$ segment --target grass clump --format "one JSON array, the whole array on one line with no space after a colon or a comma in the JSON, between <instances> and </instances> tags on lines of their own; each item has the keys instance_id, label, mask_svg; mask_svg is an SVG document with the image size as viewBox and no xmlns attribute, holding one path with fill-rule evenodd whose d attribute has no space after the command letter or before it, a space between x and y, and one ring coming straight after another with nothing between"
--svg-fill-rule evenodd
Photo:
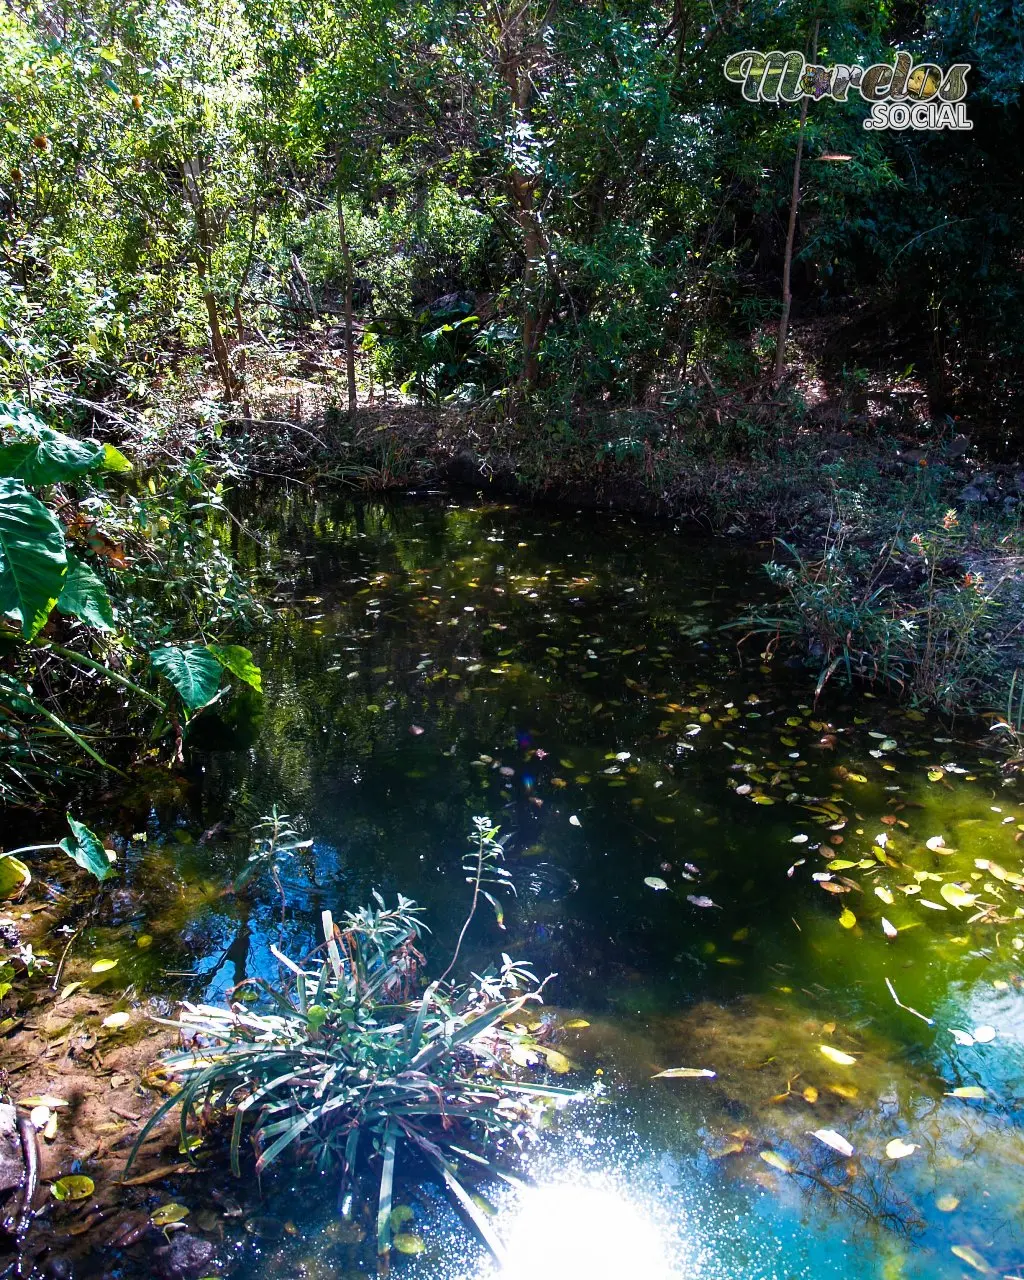
<instances>
[{"instance_id":1,"label":"grass clump","mask_svg":"<svg viewBox=\"0 0 1024 1280\"><path fill-rule=\"evenodd\" d=\"M132 1159L154 1126L172 1109L179 1108L182 1150L190 1150L189 1127L231 1117L230 1158L236 1176L241 1175L243 1139L252 1144L258 1175L290 1153L303 1165L340 1176L339 1203L343 1203L359 1172L372 1167L377 1189L377 1251L385 1259L392 1242L392 1195L396 1158L403 1147L413 1150L437 1176L495 1254L502 1248L463 1183L467 1171L507 1177L503 1157L530 1137L537 1102L574 1096L575 1090L515 1079L515 1062L548 1058L556 1072L568 1069L563 1055L537 1044L522 1023L509 1023L529 1002L541 1002L542 985L528 967L503 955L501 965L464 983L432 982L423 990L424 957L418 947L425 928L419 906L401 895L392 908L375 892L375 904L346 914L337 924L328 910L322 916L324 943L299 963L273 948L285 977L277 988L257 978L244 984L263 998L256 1006L236 999L226 1008L185 1003L175 1021L187 1048L164 1059L165 1072L181 1081L181 1090L163 1104L140 1134ZM484 872L499 860L502 849L488 818L477 818L468 867L474 887L471 920Z\"/></svg>"}]
</instances>

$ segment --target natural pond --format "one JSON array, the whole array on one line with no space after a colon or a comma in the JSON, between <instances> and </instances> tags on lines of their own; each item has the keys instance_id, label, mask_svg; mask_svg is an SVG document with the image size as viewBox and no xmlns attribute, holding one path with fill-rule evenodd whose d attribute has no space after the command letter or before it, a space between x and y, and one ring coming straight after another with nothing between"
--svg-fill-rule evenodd
<instances>
[{"instance_id":1,"label":"natural pond","mask_svg":"<svg viewBox=\"0 0 1024 1280\"><path fill-rule=\"evenodd\" d=\"M271 946L300 957L318 943L320 914L403 893L425 906L429 971L439 973L450 958L469 898L461 863L476 814L500 826L516 895L504 895L504 931L489 909L474 918L461 975L505 952L551 978L538 1012L587 1101L552 1112L522 1164L536 1185L527 1191L481 1186L481 1204L508 1251L504 1277L796 1280L1024 1275L1024 917L1021 866L1024 796L978 725L951 728L883 697L830 686L815 705L813 676L729 625L770 589L760 566L770 552L613 517L424 499L379 506L295 491L248 515L261 542L248 545L254 571L279 574L276 614L250 642L263 671L264 697L243 696L197 723L186 766L117 788L82 816L114 836L121 855L111 910L81 935L65 975L99 992L125 992L124 1009L168 1013L180 998L217 1004L244 978L280 975ZM136 1209L173 1198L217 1251L210 1273L269 1278L370 1276L372 1225L338 1220L335 1184L288 1173L234 1182L217 1154L198 1149L200 1172L123 1190ZM499 1271L421 1169L399 1167L395 1193L410 1251L394 1260L395 1274L432 1280L476 1280ZM46 1215L81 1276L148 1276L156 1232L114 1245L70 1203ZM286 859L279 888L267 877L229 893L249 854L248 828L276 804L313 842ZM93 975L97 958L118 965Z\"/></svg>"}]
</instances>

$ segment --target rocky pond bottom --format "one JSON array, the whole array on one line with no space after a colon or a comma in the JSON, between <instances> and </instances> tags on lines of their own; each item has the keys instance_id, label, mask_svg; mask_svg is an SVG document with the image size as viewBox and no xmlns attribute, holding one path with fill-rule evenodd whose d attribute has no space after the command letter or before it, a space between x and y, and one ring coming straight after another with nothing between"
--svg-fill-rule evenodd
<instances>
[{"instance_id":1,"label":"rocky pond bottom","mask_svg":"<svg viewBox=\"0 0 1024 1280\"><path fill-rule=\"evenodd\" d=\"M263 668L264 698L242 698L196 724L188 768L138 778L81 813L119 848L121 876L96 918L83 919L54 864L48 901L8 911L55 958L66 943L60 925L83 926L64 971L65 1000L41 999L9 1033L5 1061L15 1098L23 1082L58 1101L59 1134L44 1146L42 1177L90 1176L93 1198L46 1203L31 1238L48 1251L50 1275L294 1278L374 1275L371 1213L340 1217L332 1182L285 1171L235 1180L215 1138L187 1153L161 1139L125 1186L124 1156L167 1086L153 1066L171 1034L148 1020L186 999L217 1004L244 978L280 976L271 947L299 956L315 945L320 915L402 892L425 906L431 971L444 969L468 905L462 859L475 814L500 824L516 896L505 895L503 931L490 913L473 921L463 975L502 951L552 977L534 1017L561 1057L559 1083L579 1086L587 1100L545 1113L539 1140L521 1157L529 1188L480 1184L477 1201L505 1250L501 1266L484 1251L421 1168L398 1167L396 1274L440 1280L554 1276L777 1280L1024 1277L1024 919L1024 796L979 725L957 730L875 695L830 688L816 705L813 678L730 625L768 590L759 552L614 519L432 501L375 507L310 496L247 514L265 538L252 568L278 574L277 615L251 644ZM249 829L276 804L311 841L283 864L279 886L263 876L232 892L250 853Z\"/></svg>"}]
</instances>

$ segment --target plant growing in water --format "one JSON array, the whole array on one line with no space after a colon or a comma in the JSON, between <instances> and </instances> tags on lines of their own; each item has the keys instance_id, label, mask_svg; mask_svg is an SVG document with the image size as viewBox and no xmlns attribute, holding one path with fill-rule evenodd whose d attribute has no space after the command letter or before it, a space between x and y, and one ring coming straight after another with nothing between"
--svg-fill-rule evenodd
<instances>
[{"instance_id":1,"label":"plant growing in water","mask_svg":"<svg viewBox=\"0 0 1024 1280\"><path fill-rule=\"evenodd\" d=\"M418 946L425 928L418 905L401 895L391 909L376 892L375 904L346 914L339 927L329 911L323 913L324 943L300 964L273 948L285 976L280 990L257 978L244 984L263 993L269 1005L264 1011L236 1001L228 1009L184 1003L180 1017L168 1024L179 1028L190 1048L165 1059L165 1070L182 1081L182 1089L161 1106L140 1134L128 1166L152 1129L172 1108L179 1107L183 1150L189 1150L188 1128L212 1115L233 1116L230 1150L233 1171L240 1175L242 1138L248 1126L259 1174L290 1150L322 1172L340 1170L340 1203L361 1167L372 1161L378 1189L377 1251L386 1260L392 1240L392 1193L396 1156L401 1144L415 1151L441 1178L447 1190L499 1259L502 1248L463 1183L467 1169L505 1177L499 1162L504 1146L520 1146L531 1131L537 1101L578 1096L575 1090L515 1079L511 1068L529 1054L563 1072L569 1063L510 1020L529 1002L540 1002L543 986L528 968L504 956L500 970L474 976L473 985L446 983L451 966L418 996L424 959ZM488 819L475 819L472 920L486 868L496 865L495 832Z\"/></svg>"}]
</instances>

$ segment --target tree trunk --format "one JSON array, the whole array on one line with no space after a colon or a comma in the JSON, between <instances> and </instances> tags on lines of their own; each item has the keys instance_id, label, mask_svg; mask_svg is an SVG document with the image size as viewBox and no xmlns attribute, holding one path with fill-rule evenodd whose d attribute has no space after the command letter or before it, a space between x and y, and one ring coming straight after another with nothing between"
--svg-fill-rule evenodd
<instances>
[{"instance_id":1,"label":"tree trunk","mask_svg":"<svg viewBox=\"0 0 1024 1280\"><path fill-rule=\"evenodd\" d=\"M229 402L235 398L236 385L231 366L228 348L222 330L216 298L213 292L206 286L207 276L205 265L201 263L196 266L203 289L203 298L207 313L212 353L218 370L226 398Z\"/></svg>"},{"instance_id":2,"label":"tree trunk","mask_svg":"<svg viewBox=\"0 0 1024 1280\"><path fill-rule=\"evenodd\" d=\"M791 284L791 274L800 192L800 181L802 158L809 99L805 95L801 100L801 107L797 146L794 164L792 189L783 266L782 289L782 311L779 324L773 381L777 385L781 382L785 367L785 349L788 333L792 301ZM811 56L812 64L816 59L819 24L820 20L816 20L812 39Z\"/></svg>"},{"instance_id":3,"label":"tree trunk","mask_svg":"<svg viewBox=\"0 0 1024 1280\"><path fill-rule=\"evenodd\" d=\"M353 275L351 255L343 206L342 191L339 165L339 176L337 186L337 213L344 272L344 295L348 410L350 415L354 415L357 408L357 397L353 313Z\"/></svg>"}]
</instances>

